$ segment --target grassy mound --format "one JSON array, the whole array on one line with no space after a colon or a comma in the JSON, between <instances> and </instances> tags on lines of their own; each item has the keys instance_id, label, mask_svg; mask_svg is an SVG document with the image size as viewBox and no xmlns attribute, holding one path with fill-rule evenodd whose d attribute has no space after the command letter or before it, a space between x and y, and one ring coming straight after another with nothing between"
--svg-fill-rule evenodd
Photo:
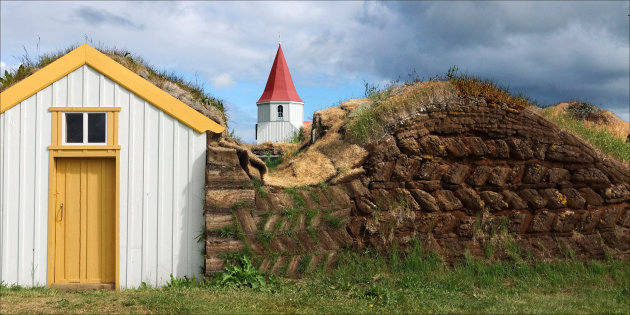
<instances>
[{"instance_id":1,"label":"grassy mound","mask_svg":"<svg viewBox=\"0 0 630 315\"><path fill-rule=\"evenodd\" d=\"M361 144L365 144L378 139L388 132L389 128L398 122L412 117L417 113L434 104L442 102L456 97L456 91L454 86L448 82L432 81L428 81L409 85L397 86L378 92L370 93L367 98L369 101L356 109L348 116L347 129L349 131L346 135L351 142Z\"/></svg>"},{"instance_id":2,"label":"grassy mound","mask_svg":"<svg viewBox=\"0 0 630 315\"><path fill-rule=\"evenodd\" d=\"M537 105L532 100L522 95L512 95L507 88L500 87L496 82L459 73L457 67L452 67L444 77L437 77L425 82L406 83L402 85L396 85L380 91L374 88L366 88L366 97L370 101L369 105L360 107L350 115L348 123L349 137L353 142L363 144L373 141L383 136L391 127L400 122L413 117L420 111L453 98L480 97L484 98L489 105L504 105L519 110Z\"/></svg>"},{"instance_id":3,"label":"grassy mound","mask_svg":"<svg viewBox=\"0 0 630 315\"><path fill-rule=\"evenodd\" d=\"M448 70L446 75L422 82L410 82L391 86L382 90L366 84L366 98L347 101L338 106L315 112L312 127L316 140L313 144L303 143L300 152L293 152L269 175L267 183L275 186L308 185L324 181L333 180L361 172L359 160L365 157L362 147L371 142L380 139L398 125L433 107L442 106L450 100L472 97L481 97L490 105L500 105L516 110L538 110L538 103L521 94L515 95L495 82L459 73L455 67ZM625 137L630 130L627 124L608 111L598 111L588 106L578 104L573 106L573 112L585 114L581 116L549 109L542 110L543 115L565 129L574 133L602 152L624 162L630 161L630 144L626 143ZM587 118L597 117L599 119L583 120ZM602 129L602 124L608 124ZM344 153L344 147L349 149Z\"/></svg>"},{"instance_id":4,"label":"grassy mound","mask_svg":"<svg viewBox=\"0 0 630 315\"><path fill-rule=\"evenodd\" d=\"M597 108L593 105L584 102L572 101L567 103L563 103L550 107L545 108L541 110L542 115L551 120L566 130L570 131L579 137L585 140L603 153L607 154L625 163L630 163L630 144L627 140L627 136L630 135L630 124L622 120L611 112Z\"/></svg>"}]
</instances>

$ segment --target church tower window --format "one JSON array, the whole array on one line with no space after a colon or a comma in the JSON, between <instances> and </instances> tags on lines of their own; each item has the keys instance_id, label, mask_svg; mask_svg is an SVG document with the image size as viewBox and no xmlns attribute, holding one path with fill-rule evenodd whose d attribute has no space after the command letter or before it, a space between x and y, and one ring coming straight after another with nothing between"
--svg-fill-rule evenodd
<instances>
[{"instance_id":1,"label":"church tower window","mask_svg":"<svg viewBox=\"0 0 630 315\"><path fill-rule=\"evenodd\" d=\"M277 107L278 119L279 120L283 120L283 107L284 106L280 105Z\"/></svg>"}]
</instances>

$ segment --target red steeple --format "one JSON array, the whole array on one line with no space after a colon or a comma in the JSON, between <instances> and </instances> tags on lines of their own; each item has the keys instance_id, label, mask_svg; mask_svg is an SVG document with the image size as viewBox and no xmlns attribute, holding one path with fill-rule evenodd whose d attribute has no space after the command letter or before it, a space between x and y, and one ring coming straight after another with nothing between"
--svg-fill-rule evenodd
<instances>
[{"instance_id":1,"label":"red steeple","mask_svg":"<svg viewBox=\"0 0 630 315\"><path fill-rule=\"evenodd\" d=\"M272 101L288 101L303 102L297 93L294 85L280 44L269 75L264 92L257 103Z\"/></svg>"}]
</instances>

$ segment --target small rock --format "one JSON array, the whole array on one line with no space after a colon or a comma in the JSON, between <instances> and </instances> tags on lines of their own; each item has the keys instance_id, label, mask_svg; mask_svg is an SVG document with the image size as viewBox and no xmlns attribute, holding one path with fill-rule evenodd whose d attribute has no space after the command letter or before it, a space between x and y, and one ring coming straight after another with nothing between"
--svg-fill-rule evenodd
<instances>
[{"instance_id":1,"label":"small rock","mask_svg":"<svg viewBox=\"0 0 630 315\"><path fill-rule=\"evenodd\" d=\"M474 186L482 186L486 181L490 175L491 171L491 168L487 166L477 166L474 170L472 174L467 178L466 182Z\"/></svg>"},{"instance_id":2,"label":"small rock","mask_svg":"<svg viewBox=\"0 0 630 315\"><path fill-rule=\"evenodd\" d=\"M518 192L518 195L528 204L531 209L538 209L544 207L547 203L546 199L541 196L540 195L536 190L532 189L523 189Z\"/></svg>"},{"instance_id":3,"label":"small rock","mask_svg":"<svg viewBox=\"0 0 630 315\"><path fill-rule=\"evenodd\" d=\"M533 152L530 146L527 142L517 138L512 138L507 140L507 143L510 149L510 156L516 159L525 160L529 159L533 157Z\"/></svg>"},{"instance_id":4,"label":"small rock","mask_svg":"<svg viewBox=\"0 0 630 315\"><path fill-rule=\"evenodd\" d=\"M502 194L504 198L504 200L508 203L509 207L510 208L514 210L527 209L527 203L520 198L515 192L509 191L503 191Z\"/></svg>"},{"instance_id":5,"label":"small rock","mask_svg":"<svg viewBox=\"0 0 630 315\"><path fill-rule=\"evenodd\" d=\"M437 201L432 195L422 190L418 189L410 189L409 191L414 198L423 210L427 212L439 212L440 210L439 205L438 207Z\"/></svg>"},{"instance_id":6,"label":"small rock","mask_svg":"<svg viewBox=\"0 0 630 315\"><path fill-rule=\"evenodd\" d=\"M550 229L553 222L555 216L552 212L544 210L543 211L535 215L533 219L531 224L530 229L533 232L548 232Z\"/></svg>"},{"instance_id":7,"label":"small rock","mask_svg":"<svg viewBox=\"0 0 630 315\"><path fill-rule=\"evenodd\" d=\"M437 201L440 207L444 211L451 211L463 208L462 207L462 204L459 199L456 198L452 191L448 190L439 190L435 191L433 195Z\"/></svg>"},{"instance_id":8,"label":"small rock","mask_svg":"<svg viewBox=\"0 0 630 315\"><path fill-rule=\"evenodd\" d=\"M602 205L604 201L602 197L592 189L588 187L584 187L586 188L580 188L579 191L586 202L588 206L590 206L597 207Z\"/></svg>"},{"instance_id":9,"label":"small rock","mask_svg":"<svg viewBox=\"0 0 630 315\"><path fill-rule=\"evenodd\" d=\"M446 147L446 149L451 156L457 158L461 158L467 156L467 151L465 146L463 142L460 138L456 137L452 138L449 138L443 139L445 143Z\"/></svg>"},{"instance_id":10,"label":"small rock","mask_svg":"<svg viewBox=\"0 0 630 315\"><path fill-rule=\"evenodd\" d=\"M537 184L541 182L543 176L546 172L547 169L543 166L539 164L533 163L535 164L529 164L524 175L522 179L522 182L528 184Z\"/></svg>"},{"instance_id":11,"label":"small rock","mask_svg":"<svg viewBox=\"0 0 630 315\"><path fill-rule=\"evenodd\" d=\"M551 209L555 209L562 208L566 207L567 203L567 198L557 190L555 189L542 189L541 191L540 189L540 193L547 201L547 206Z\"/></svg>"},{"instance_id":12,"label":"small rock","mask_svg":"<svg viewBox=\"0 0 630 315\"><path fill-rule=\"evenodd\" d=\"M492 211L500 211L508 207L508 203L503 200L503 196L501 194L491 191L484 191L478 194L480 195L480 196L484 202L489 208Z\"/></svg>"},{"instance_id":13,"label":"small rock","mask_svg":"<svg viewBox=\"0 0 630 315\"><path fill-rule=\"evenodd\" d=\"M468 166L461 164L456 164L444 175L443 179L446 183L453 184L461 184L466 177L470 168Z\"/></svg>"},{"instance_id":14,"label":"small rock","mask_svg":"<svg viewBox=\"0 0 630 315\"><path fill-rule=\"evenodd\" d=\"M570 177L570 173L568 170L560 168L552 168L547 170L547 173L544 180L549 183L554 184L562 184L567 183Z\"/></svg>"},{"instance_id":15,"label":"small rock","mask_svg":"<svg viewBox=\"0 0 630 315\"><path fill-rule=\"evenodd\" d=\"M586 201L580 194L578 191L572 188L564 188L566 189L561 189L560 192L565 196L567 201L567 205L573 209L581 209L583 208Z\"/></svg>"},{"instance_id":16,"label":"small rock","mask_svg":"<svg viewBox=\"0 0 630 315\"><path fill-rule=\"evenodd\" d=\"M495 167L490 174L487 180L488 184L500 187L504 186L508 177L511 173L512 170L508 167Z\"/></svg>"},{"instance_id":17,"label":"small rock","mask_svg":"<svg viewBox=\"0 0 630 315\"><path fill-rule=\"evenodd\" d=\"M484 201L480 197L473 189L469 188L462 188L455 192L456 195L467 208L476 211L481 211L484 209L485 205Z\"/></svg>"}]
</instances>

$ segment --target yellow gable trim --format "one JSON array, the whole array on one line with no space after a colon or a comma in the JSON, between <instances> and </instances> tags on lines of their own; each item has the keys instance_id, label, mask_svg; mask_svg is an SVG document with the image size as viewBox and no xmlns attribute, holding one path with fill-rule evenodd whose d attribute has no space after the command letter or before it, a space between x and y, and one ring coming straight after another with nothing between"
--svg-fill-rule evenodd
<instances>
[{"instance_id":1,"label":"yellow gable trim","mask_svg":"<svg viewBox=\"0 0 630 315\"><path fill-rule=\"evenodd\" d=\"M225 128L141 77L87 44L84 44L28 77L0 93L0 114L80 67L86 64L173 117L198 132L211 131L217 133L223 132Z\"/></svg>"},{"instance_id":2,"label":"yellow gable trim","mask_svg":"<svg viewBox=\"0 0 630 315\"><path fill-rule=\"evenodd\" d=\"M14 85L8 88L0 94L0 113L4 112L36 93L80 67L85 63L85 48L81 46L66 54L47 66L41 69Z\"/></svg>"}]
</instances>

